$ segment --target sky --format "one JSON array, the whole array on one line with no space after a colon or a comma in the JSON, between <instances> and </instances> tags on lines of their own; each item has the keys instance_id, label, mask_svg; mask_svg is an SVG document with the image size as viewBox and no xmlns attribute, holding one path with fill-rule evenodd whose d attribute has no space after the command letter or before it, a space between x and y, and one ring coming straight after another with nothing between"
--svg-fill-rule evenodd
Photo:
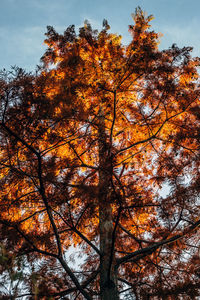
<instances>
[{"instance_id":1,"label":"sky","mask_svg":"<svg viewBox=\"0 0 200 300\"><path fill-rule=\"evenodd\" d=\"M152 29L163 34L160 45L160 49L168 48L174 43L181 47L184 46L190 46L194 47L193 54L200 57L200 0L100 0L0 0L0 70L4 68L8 71L11 66L17 66L25 69L28 71L34 71L35 67L39 62L46 48L43 42L45 38L46 26L51 25L61 34L70 24L75 24L78 29L82 25L85 19L89 20L94 28L101 29L103 19L107 19L111 27L111 32L123 35L123 41L126 45L130 39L128 31L128 25L133 24L131 13L134 13L136 7L139 6L149 14L153 14L155 19L152 22Z\"/></svg>"}]
</instances>

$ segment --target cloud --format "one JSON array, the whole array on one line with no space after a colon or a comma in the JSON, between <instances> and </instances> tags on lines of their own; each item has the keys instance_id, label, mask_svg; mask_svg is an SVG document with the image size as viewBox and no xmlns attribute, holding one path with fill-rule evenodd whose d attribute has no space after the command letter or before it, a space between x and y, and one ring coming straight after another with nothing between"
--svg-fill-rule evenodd
<instances>
[{"instance_id":1,"label":"cloud","mask_svg":"<svg viewBox=\"0 0 200 300\"><path fill-rule=\"evenodd\" d=\"M43 44L45 29L44 27L34 26L36 27L28 27L15 29L1 28L0 31L1 48L0 49L0 57L4 58L1 60L0 69L5 68L9 70L10 66L16 65L23 68L30 70L35 67L35 65L39 63L39 60L43 53L45 49L44 42Z\"/></svg>"},{"instance_id":2,"label":"cloud","mask_svg":"<svg viewBox=\"0 0 200 300\"><path fill-rule=\"evenodd\" d=\"M160 26L159 28L163 36L161 39L161 48L166 48L170 46L174 43L179 47L190 46L194 48L193 51L193 55L198 56L200 55L200 46L199 31L194 29L200 27L200 22L194 21L189 24L190 25L186 24L185 26L175 25L170 25Z\"/></svg>"}]
</instances>

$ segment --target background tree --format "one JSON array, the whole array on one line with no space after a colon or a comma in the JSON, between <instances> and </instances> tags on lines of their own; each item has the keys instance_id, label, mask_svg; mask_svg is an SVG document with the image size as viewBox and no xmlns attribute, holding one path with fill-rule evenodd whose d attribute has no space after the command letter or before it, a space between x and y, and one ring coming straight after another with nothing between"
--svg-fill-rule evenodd
<instances>
[{"instance_id":1,"label":"background tree","mask_svg":"<svg viewBox=\"0 0 200 300\"><path fill-rule=\"evenodd\" d=\"M198 230L200 222L198 218L199 200L199 120L200 116L199 101L199 78L197 70L200 58L191 58L191 47L178 48L175 44L168 50L158 51L158 34L149 29L152 16L146 17L139 7L133 16L135 25L128 27L133 39L127 47L122 44L120 36L108 33L109 26L106 20L100 33L92 29L87 20L77 36L74 26L69 26L62 36L48 26L46 43L48 48L42 59L44 65L36 75L26 74L21 68L9 73L3 72L0 81L1 103L1 120L0 124L1 144L0 164L1 168L1 209L0 216L2 249L6 249L8 255L23 259L23 287L19 286L17 297L25 296L29 299L98 299L122 299L125 291L130 290L134 299L194 299L200 295L199 277ZM71 246L75 247L74 257L82 256L81 265L74 264L67 254ZM165 187L170 191L163 196L161 190Z\"/></svg>"}]
</instances>

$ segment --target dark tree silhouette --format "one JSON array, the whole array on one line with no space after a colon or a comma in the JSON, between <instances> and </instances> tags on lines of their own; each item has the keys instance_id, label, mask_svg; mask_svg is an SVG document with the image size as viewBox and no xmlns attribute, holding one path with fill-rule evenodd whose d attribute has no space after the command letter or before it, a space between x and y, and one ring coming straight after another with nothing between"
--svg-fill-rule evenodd
<instances>
[{"instance_id":1,"label":"dark tree silhouette","mask_svg":"<svg viewBox=\"0 0 200 300\"><path fill-rule=\"evenodd\" d=\"M200 294L199 275L199 196L200 178L199 174L200 124L198 58L191 58L191 47L179 48L175 45L161 52L158 48L158 34L150 30L151 16L147 17L139 7L134 16L134 25L128 28L133 38L128 46L122 45L120 36L108 32L110 27L104 19L102 32L93 30L87 21L77 35L74 26L69 26L62 36L48 26L46 42L48 48L42 59L43 65L35 76L17 68L10 72L2 72L0 83L1 106L0 135L0 207L0 248L1 292L5 299L53 299L122 299L128 290L135 299L197 299ZM163 188L167 189L165 196L160 192ZM79 265L75 259L81 257Z\"/></svg>"}]
</instances>

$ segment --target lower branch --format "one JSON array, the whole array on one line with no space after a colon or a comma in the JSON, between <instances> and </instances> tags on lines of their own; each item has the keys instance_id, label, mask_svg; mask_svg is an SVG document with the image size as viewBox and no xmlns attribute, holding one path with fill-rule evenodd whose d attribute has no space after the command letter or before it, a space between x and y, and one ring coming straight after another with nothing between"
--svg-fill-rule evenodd
<instances>
[{"instance_id":1,"label":"lower branch","mask_svg":"<svg viewBox=\"0 0 200 300\"><path fill-rule=\"evenodd\" d=\"M135 262L144 257L154 252L159 248L164 245L166 245L174 242L182 238L200 226L200 220L199 220L196 222L188 228L187 228L180 234L174 236L168 239L163 240L159 242L157 242L150 246L136 251L125 256L117 259L116 261L116 265L119 266L121 264L128 262L133 259L134 259L134 263Z\"/></svg>"}]
</instances>

